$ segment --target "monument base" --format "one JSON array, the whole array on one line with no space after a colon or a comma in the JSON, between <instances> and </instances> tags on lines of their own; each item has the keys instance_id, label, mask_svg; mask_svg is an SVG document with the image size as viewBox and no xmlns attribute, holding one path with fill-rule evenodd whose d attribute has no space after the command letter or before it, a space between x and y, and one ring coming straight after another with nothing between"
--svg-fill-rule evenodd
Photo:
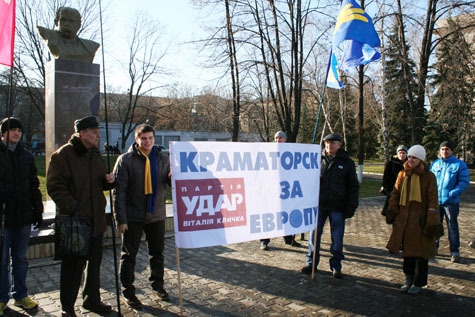
<instances>
[{"instance_id":1,"label":"monument base","mask_svg":"<svg viewBox=\"0 0 475 317\"><path fill-rule=\"evenodd\" d=\"M60 146L66 143L74 132L74 120L90 115L99 116L100 96L100 65L90 63L60 59L54 59L46 64L45 85L45 139L46 169L47 169L52 153L57 150Z\"/></svg>"}]
</instances>

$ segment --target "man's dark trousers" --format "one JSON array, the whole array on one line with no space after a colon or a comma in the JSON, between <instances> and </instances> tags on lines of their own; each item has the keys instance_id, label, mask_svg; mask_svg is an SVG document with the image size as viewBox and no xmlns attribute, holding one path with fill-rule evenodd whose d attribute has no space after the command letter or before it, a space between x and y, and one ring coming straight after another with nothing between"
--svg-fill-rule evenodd
<instances>
[{"instance_id":1,"label":"man's dark trousers","mask_svg":"<svg viewBox=\"0 0 475 317\"><path fill-rule=\"evenodd\" d=\"M150 261L150 265L151 275L149 279L152 283L152 289L156 291L163 289L164 279L164 258L163 254L164 248L165 224L165 220L163 220L149 224L134 222L128 223L128 230L125 231L122 237L122 245L120 265L120 278L123 288L123 295L127 298L135 294L135 286L133 285L135 278L135 272L136 258L140 244L142 235L144 232L148 246Z\"/></svg>"}]
</instances>

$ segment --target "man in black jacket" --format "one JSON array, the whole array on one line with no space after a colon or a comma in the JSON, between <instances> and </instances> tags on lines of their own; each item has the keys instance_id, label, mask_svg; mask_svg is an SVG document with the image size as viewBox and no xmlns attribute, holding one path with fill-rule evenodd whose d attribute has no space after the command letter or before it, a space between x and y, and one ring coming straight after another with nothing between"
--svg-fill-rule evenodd
<instances>
[{"instance_id":1,"label":"man in black jacket","mask_svg":"<svg viewBox=\"0 0 475 317\"><path fill-rule=\"evenodd\" d=\"M386 217L386 212L389 204L389 200L390 196L398 175L400 171L404 169L404 164L407 160L407 147L404 145L399 145L396 151L396 155L393 156L387 163L384 170L382 184L380 191L383 195L386 195L386 199L381 214Z\"/></svg>"},{"instance_id":2,"label":"man in black jacket","mask_svg":"<svg viewBox=\"0 0 475 317\"><path fill-rule=\"evenodd\" d=\"M117 160L114 169L116 180L113 196L115 217L118 232L122 234L122 241L120 267L120 278L123 289L123 299L128 306L135 309L141 309L143 305L136 295L136 289L134 285L136 257L139 249L143 232L147 241L150 265L150 281L153 290L159 300L168 301L170 296L164 288L164 259L166 208L165 202L166 186L170 184L170 164L168 154L161 152L160 148L155 145L155 133L153 127L147 124L140 124L135 131L135 142L126 153L122 154Z\"/></svg>"},{"instance_id":3,"label":"man in black jacket","mask_svg":"<svg viewBox=\"0 0 475 317\"><path fill-rule=\"evenodd\" d=\"M42 196L39 187L39 180L37 176L37 170L32 154L24 148L20 141L22 137L22 124L17 118L11 117L0 120L1 130L0 155L0 211L4 221L2 253L0 295L0 315L3 316L3 312L9 300L9 293L15 300L14 305L28 309L36 308L39 304L29 297L26 282L28 267L27 253L32 223L37 227L41 225L43 209ZM11 272L8 271L11 258ZM12 276L11 282L9 272Z\"/></svg>"},{"instance_id":4,"label":"man in black jacket","mask_svg":"<svg viewBox=\"0 0 475 317\"><path fill-rule=\"evenodd\" d=\"M326 219L329 218L331 231L331 239L332 241L330 251L332 255L329 262L333 277L338 279L342 277L341 269L342 267L341 262L344 258L343 251L343 241L345 226L345 219L352 217L359 203L359 183L357 179L354 161L349 157L348 153L341 149L342 143L342 137L338 134L332 133L324 137L325 149L322 155L320 182L319 207L316 232L317 236L316 245L316 249L314 245L315 230L311 232L309 240L309 249L307 255L307 266L303 267L301 271L305 274L310 274L312 271L312 267L317 267L320 259L320 242ZM315 262L313 264L313 256L314 248L316 251Z\"/></svg>"}]
</instances>

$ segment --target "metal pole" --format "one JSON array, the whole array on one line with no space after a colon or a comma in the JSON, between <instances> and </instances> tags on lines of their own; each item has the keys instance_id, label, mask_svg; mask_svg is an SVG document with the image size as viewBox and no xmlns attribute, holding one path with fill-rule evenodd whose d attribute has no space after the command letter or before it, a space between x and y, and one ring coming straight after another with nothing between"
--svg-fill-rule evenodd
<instances>
[{"instance_id":1,"label":"metal pole","mask_svg":"<svg viewBox=\"0 0 475 317\"><path fill-rule=\"evenodd\" d=\"M111 222L111 227L113 250L113 255L114 269L116 289L117 308L118 316L122 316L121 312L120 301L120 289L118 277L118 270L117 257L116 244L115 225L113 207L113 203L112 193L109 189L109 197L111 216L110 214ZM109 140L108 117L107 107L106 88L105 65L104 49L103 36L103 32L102 11L101 0L99 0L100 18L101 41L102 61L103 87L105 115L106 133L106 141L109 146ZM110 160L109 149L107 149L107 162L108 172L110 172Z\"/></svg>"},{"instance_id":2,"label":"metal pole","mask_svg":"<svg viewBox=\"0 0 475 317\"><path fill-rule=\"evenodd\" d=\"M318 129L320 117L322 106L323 108L324 97L326 89L326 83L323 88L322 95L320 101L317 115L316 119L316 123L314 129L312 144L315 144L317 132L318 132Z\"/></svg>"},{"instance_id":3,"label":"metal pole","mask_svg":"<svg viewBox=\"0 0 475 317\"><path fill-rule=\"evenodd\" d=\"M9 143L10 123L10 119L12 115L13 109L12 93L13 87L13 64L10 69L9 82L9 87L6 113L7 121L6 145L7 165L11 164L11 159L7 156L10 156ZM1 280L3 268L3 253L4 231L5 218L6 206L6 202L8 195L6 188L4 193L0 193L2 201L1 219L0 236L0 283L1 285ZM7 169L11 169L11 166L4 166L3 168Z\"/></svg>"}]
</instances>

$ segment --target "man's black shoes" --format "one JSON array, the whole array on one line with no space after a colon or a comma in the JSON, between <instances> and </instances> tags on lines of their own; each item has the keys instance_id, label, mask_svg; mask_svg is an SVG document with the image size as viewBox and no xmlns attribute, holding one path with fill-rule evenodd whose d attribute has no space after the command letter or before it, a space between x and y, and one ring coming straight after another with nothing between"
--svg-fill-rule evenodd
<instances>
[{"instance_id":1,"label":"man's black shoes","mask_svg":"<svg viewBox=\"0 0 475 317\"><path fill-rule=\"evenodd\" d=\"M341 270L333 269L332 274L335 279L341 279L342 277L342 275Z\"/></svg>"},{"instance_id":2,"label":"man's black shoes","mask_svg":"<svg viewBox=\"0 0 475 317\"><path fill-rule=\"evenodd\" d=\"M308 275L312 273L312 266L308 265L310 266L306 266L301 269L301 273L306 274ZM315 269L315 273L317 271L316 267Z\"/></svg>"},{"instance_id":3,"label":"man's black shoes","mask_svg":"<svg viewBox=\"0 0 475 317\"><path fill-rule=\"evenodd\" d=\"M295 239L292 235L290 238L292 239L290 240L288 236L284 237L285 244L288 245L295 247L301 247L301 244L295 240Z\"/></svg>"},{"instance_id":4,"label":"man's black shoes","mask_svg":"<svg viewBox=\"0 0 475 317\"><path fill-rule=\"evenodd\" d=\"M161 301L169 301L169 294L162 288L163 289L155 290L155 293Z\"/></svg>"},{"instance_id":5,"label":"man's black shoes","mask_svg":"<svg viewBox=\"0 0 475 317\"><path fill-rule=\"evenodd\" d=\"M286 242L287 245L290 245L294 247L301 247L301 244L294 240L292 240L292 241L288 243Z\"/></svg>"},{"instance_id":6,"label":"man's black shoes","mask_svg":"<svg viewBox=\"0 0 475 317\"><path fill-rule=\"evenodd\" d=\"M94 302L89 301L85 300L82 306L86 309L91 311L99 313L103 313L110 312L111 310L111 306L100 301Z\"/></svg>"},{"instance_id":7,"label":"man's black shoes","mask_svg":"<svg viewBox=\"0 0 475 317\"><path fill-rule=\"evenodd\" d=\"M130 308L140 310L143 306L143 305L139 299L134 295L130 295L132 296L123 296L123 300Z\"/></svg>"}]
</instances>

